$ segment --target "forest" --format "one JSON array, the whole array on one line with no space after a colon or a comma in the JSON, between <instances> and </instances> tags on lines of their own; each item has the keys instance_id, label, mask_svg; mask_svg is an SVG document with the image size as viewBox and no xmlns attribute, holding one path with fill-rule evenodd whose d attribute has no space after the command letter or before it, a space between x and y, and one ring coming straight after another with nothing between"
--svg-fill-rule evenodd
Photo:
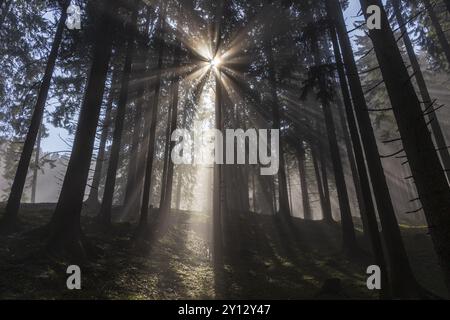
<instances>
[{"instance_id":1,"label":"forest","mask_svg":"<svg viewBox=\"0 0 450 320\"><path fill-rule=\"evenodd\" d=\"M437 300L450 298L450 0L0 0L0 299L124 299L129 300L218 299L365 300L392 299Z\"/></svg>"}]
</instances>

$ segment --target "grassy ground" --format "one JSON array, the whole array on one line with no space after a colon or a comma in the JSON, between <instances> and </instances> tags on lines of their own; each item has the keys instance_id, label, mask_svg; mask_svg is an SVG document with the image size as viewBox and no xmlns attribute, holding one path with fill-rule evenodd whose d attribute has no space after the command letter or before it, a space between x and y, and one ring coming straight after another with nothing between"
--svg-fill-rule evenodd
<instances>
[{"instance_id":1,"label":"grassy ground","mask_svg":"<svg viewBox=\"0 0 450 320\"><path fill-rule=\"evenodd\" d=\"M30 231L44 225L49 219L52 209L48 206L29 206L22 210L21 216L26 223L20 232L7 236L0 236L0 298L5 299L178 299L212 299L217 297L233 299L249 298L258 299L316 299L337 298L368 299L377 298L377 294L366 289L365 282L365 269L372 263L366 254L358 258L347 259L341 251L339 225L329 226L319 222L296 220L290 228L272 217L248 214L243 215L233 223L229 223L225 239L224 268L213 270L211 258L209 218L201 214L178 212L170 215L170 227L164 235L144 249L133 246L130 240L135 227L130 224L115 224L108 234L98 232L90 217L83 218L83 229L90 241L98 248L99 254L82 265L82 290L66 290L66 268L71 262L49 257L45 252L41 235ZM423 228L403 228L405 243L413 258L411 262L422 286L444 297L445 291L428 236ZM366 244L359 234L358 241L364 250Z\"/></svg>"}]
</instances>

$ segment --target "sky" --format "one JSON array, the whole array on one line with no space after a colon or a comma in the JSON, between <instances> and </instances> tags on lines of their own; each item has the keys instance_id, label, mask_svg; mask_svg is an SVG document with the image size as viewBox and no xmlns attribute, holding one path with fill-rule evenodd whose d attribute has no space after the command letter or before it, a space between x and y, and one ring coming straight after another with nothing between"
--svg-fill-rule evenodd
<instances>
[{"instance_id":1,"label":"sky","mask_svg":"<svg viewBox=\"0 0 450 320\"><path fill-rule=\"evenodd\" d=\"M69 149L65 141L69 141L71 137L65 129L61 128L57 128L47 121L46 122L46 126L48 129L49 136L41 141L41 147L44 152L54 152ZM347 29L353 29L353 24L360 9L359 0L350 0L348 9L343 13L346 19ZM48 113L51 112L53 108L50 106L54 105L54 100L50 99L46 109ZM351 36L354 34L352 32Z\"/></svg>"}]
</instances>

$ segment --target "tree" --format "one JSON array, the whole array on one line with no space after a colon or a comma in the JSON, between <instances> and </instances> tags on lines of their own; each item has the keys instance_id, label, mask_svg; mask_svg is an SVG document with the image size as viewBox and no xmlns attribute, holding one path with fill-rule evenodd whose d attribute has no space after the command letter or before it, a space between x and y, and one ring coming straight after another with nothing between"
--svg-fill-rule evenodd
<instances>
[{"instance_id":1,"label":"tree","mask_svg":"<svg viewBox=\"0 0 450 320\"><path fill-rule=\"evenodd\" d=\"M41 147L41 141L42 137L44 134L44 127L45 126L41 125L38 135L36 144L34 161L33 166L32 186L31 195L31 201L32 203L36 203L37 182L38 176L38 171L40 167L40 163Z\"/></svg>"},{"instance_id":2,"label":"tree","mask_svg":"<svg viewBox=\"0 0 450 320\"><path fill-rule=\"evenodd\" d=\"M138 62L134 73L135 82L138 87L136 97L133 124L133 131L131 145L129 149L129 160L127 172L127 180L124 203L125 214L133 213L139 211L141 198L141 193L142 177L138 175L142 172L142 163L146 160L141 156L145 154L144 147L145 143L141 139L142 131L147 132L142 127L143 121L145 126L145 122L143 118L147 119L147 115L144 111L144 107L148 102L148 88L147 83L143 80L148 70L148 63L150 59L150 51L147 44L147 39L154 24L150 14L150 8L148 8L147 16L144 25L144 36L138 39L138 44L141 48L138 48L137 58ZM143 63L144 67L139 65Z\"/></svg>"},{"instance_id":3,"label":"tree","mask_svg":"<svg viewBox=\"0 0 450 320\"><path fill-rule=\"evenodd\" d=\"M344 64L354 105L354 110L360 131L361 139L369 172L381 225L383 238L384 242L390 244L386 248L387 261L389 262L389 272L393 297L403 297L416 296L417 290L417 284L413 275L402 239L383 169L365 98L355 61L352 48L345 25L343 14L340 5L335 1L327 0L326 4L328 14L332 22L335 27L339 38L339 42L342 52Z\"/></svg>"},{"instance_id":4,"label":"tree","mask_svg":"<svg viewBox=\"0 0 450 320\"><path fill-rule=\"evenodd\" d=\"M300 144L297 157L298 161L299 173L301 189L302 197L302 201L304 214L304 218L307 219L312 219L312 215L309 201L309 197L306 177L305 158L306 153L305 150L304 145Z\"/></svg>"},{"instance_id":5,"label":"tree","mask_svg":"<svg viewBox=\"0 0 450 320\"><path fill-rule=\"evenodd\" d=\"M450 67L450 45L446 37L443 29L431 3L429 0L423 0L424 4L432 23L434 29L435 29L438 40L442 50L444 54L449 65Z\"/></svg>"},{"instance_id":6,"label":"tree","mask_svg":"<svg viewBox=\"0 0 450 320\"><path fill-rule=\"evenodd\" d=\"M221 270L223 263L223 230L222 222L224 218L224 188L223 184L224 178L223 166L219 163L215 162L214 164L213 192L213 205L212 222L213 244L213 259L214 269L217 271ZM215 129L222 131L224 127L223 113L223 90L221 72L220 70L216 70L215 75L216 88L215 89ZM216 148L221 145L220 144L216 144Z\"/></svg>"},{"instance_id":7,"label":"tree","mask_svg":"<svg viewBox=\"0 0 450 320\"><path fill-rule=\"evenodd\" d=\"M382 8L381 13L382 31L373 29L369 32L393 109L403 144L417 189L429 226L434 245L446 278L447 287L450 288L450 234L449 230L450 220L448 213L450 209L450 189L434 146L420 104L399 50L381 1L373 0L367 1L361 0L362 10L366 11L368 5L377 5Z\"/></svg>"},{"instance_id":8,"label":"tree","mask_svg":"<svg viewBox=\"0 0 450 320\"><path fill-rule=\"evenodd\" d=\"M413 73L415 78L422 98L422 102L424 106L424 111L428 118L436 142L436 146L440 156L444 169L450 169L450 156L445 138L442 131L439 119L434 111L435 107L429 92L419 63L415 53L413 45L408 34L405 21L402 14L400 3L398 0L393 0L392 5L402 36L403 41L410 61L412 66ZM450 183L450 170L445 171L448 180Z\"/></svg>"},{"instance_id":9,"label":"tree","mask_svg":"<svg viewBox=\"0 0 450 320\"><path fill-rule=\"evenodd\" d=\"M133 4L131 19L127 22L126 33L128 36L126 54L123 72L122 73L121 86L115 120L113 139L106 180L104 193L99 215L104 226L109 226L111 223L111 216L113 197L118 166L120 149L123 130L127 103L128 102L129 88L131 73L132 61L134 57L135 49L134 35L136 31L136 26L138 14L138 10L136 0Z\"/></svg>"},{"instance_id":10,"label":"tree","mask_svg":"<svg viewBox=\"0 0 450 320\"><path fill-rule=\"evenodd\" d=\"M173 78L171 105L170 133L170 137L176 129L177 125L178 108L179 98L179 87L180 77L176 74L174 80ZM163 212L168 212L171 208L173 189L174 169L174 165L173 161L169 161L167 173L167 178L165 195L162 207ZM174 68L180 67L181 43L177 43L174 55ZM169 158L171 154L175 147L175 141L170 141L169 147L168 154ZM166 143L169 143L167 140Z\"/></svg>"},{"instance_id":11,"label":"tree","mask_svg":"<svg viewBox=\"0 0 450 320\"><path fill-rule=\"evenodd\" d=\"M157 47L158 60L156 70L156 83L155 83L153 100L151 104L151 120L149 128L149 133L145 171L143 190L143 195L140 213L140 222L138 228L138 237L143 236L142 232L146 230L147 226L149 205L150 203L150 190L153 173L153 164L155 149L156 128L159 104L159 98L161 86L161 74L163 65L163 61L165 44L164 38L165 34L165 18L164 16L165 8L160 8L160 11L158 24Z\"/></svg>"},{"instance_id":12,"label":"tree","mask_svg":"<svg viewBox=\"0 0 450 320\"><path fill-rule=\"evenodd\" d=\"M327 176L326 167L322 161L322 167L319 163L319 157L316 145L315 147L313 144L311 147L312 159L315 173L317 182L319 197L321 205L322 210L323 220L331 224L334 221L332 215L331 207L329 199L328 181ZM323 174L321 176L321 170Z\"/></svg>"},{"instance_id":13,"label":"tree","mask_svg":"<svg viewBox=\"0 0 450 320\"><path fill-rule=\"evenodd\" d=\"M67 8L70 1L65 1L61 8L61 15L59 19L58 24L44 74L40 87L38 96L31 121L25 141L14 180L8 200L3 223L8 227L14 226L17 222L17 218L21 199L35 143L39 133L48 94L60 44L62 39L66 18L67 20Z\"/></svg>"},{"instance_id":14,"label":"tree","mask_svg":"<svg viewBox=\"0 0 450 320\"><path fill-rule=\"evenodd\" d=\"M112 111L116 93L117 86L118 70L114 68L110 86L107 100L105 113L101 128L101 133L99 146L99 150L97 156L95 168L89 195L86 201L87 206L94 208L94 209L100 207L99 198L99 192L101 176L102 176L103 166L106 160L106 144L109 136L111 125L112 119Z\"/></svg>"},{"instance_id":15,"label":"tree","mask_svg":"<svg viewBox=\"0 0 450 320\"><path fill-rule=\"evenodd\" d=\"M280 209L279 207L279 212L282 217L290 218L291 214L289 204L285 166L284 147L284 140L281 126L282 116L282 112L278 98L276 72L275 67L275 63L272 50L272 46L268 43L264 49L267 56L268 77L270 89L270 103L272 111L273 123L273 128L280 130L280 142L278 158L279 156L279 164L278 179L279 183L278 188Z\"/></svg>"},{"instance_id":16,"label":"tree","mask_svg":"<svg viewBox=\"0 0 450 320\"><path fill-rule=\"evenodd\" d=\"M326 131L329 144L336 185L341 216L341 221L343 237L343 247L351 253L355 253L357 249L356 239L346 183L336 133L336 129L330 103L331 99L330 84L326 76L327 71L326 66L322 65L322 58L319 49L319 39L317 35L317 31L311 22L306 29L310 37L314 67L311 68L309 81L311 81L318 86L317 98L321 103L322 111L324 115Z\"/></svg>"},{"instance_id":17,"label":"tree","mask_svg":"<svg viewBox=\"0 0 450 320\"><path fill-rule=\"evenodd\" d=\"M116 2L110 3L103 0L96 2L96 8L98 15L92 63L83 103L81 108L71 156L69 162L59 198L49 226L50 232L48 242L48 247L52 252L70 255L83 260L85 253L81 236L80 216L91 160L94 144L97 125L99 117L112 46L113 23L112 18L116 12Z\"/></svg>"},{"instance_id":18,"label":"tree","mask_svg":"<svg viewBox=\"0 0 450 320\"><path fill-rule=\"evenodd\" d=\"M356 178L355 185L361 189L361 198L357 201L362 201L364 209L361 213L364 226L364 230L370 240L375 262L382 270L387 270L381 239L379 232L376 210L372 197L372 192L370 186L369 175L366 167L362 145L356 119L353 110L354 106L351 100L348 83L343 64L339 45L335 28L332 23L330 27L330 32L336 67L339 79L346 115L349 130L352 141L352 145L355 159L356 168L353 169L353 177ZM382 297L388 297L390 294L387 272L382 272ZM343 119L343 114L340 119Z\"/></svg>"}]
</instances>

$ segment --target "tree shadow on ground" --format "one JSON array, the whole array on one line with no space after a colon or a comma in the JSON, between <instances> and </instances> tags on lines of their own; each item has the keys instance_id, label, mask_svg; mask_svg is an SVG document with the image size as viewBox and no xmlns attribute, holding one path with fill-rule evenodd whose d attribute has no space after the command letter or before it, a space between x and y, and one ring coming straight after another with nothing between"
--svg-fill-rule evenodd
<instances>
[{"instance_id":1,"label":"tree shadow on ground","mask_svg":"<svg viewBox=\"0 0 450 320\"><path fill-rule=\"evenodd\" d=\"M225 242L221 291L217 293L211 250L211 222L208 215L189 212L173 211L166 217L167 229L156 237L144 250L136 250L131 239L137 226L129 223L114 223L109 232L99 232L93 217L83 216L82 223L84 234L98 251L97 255L82 265L82 290L68 290L66 286L66 270L71 261L50 256L45 252L43 243L38 233L32 231L47 224L52 214L52 208L45 206L25 206L21 212L23 224L20 231L13 234L0 236L0 299L213 299L217 297L228 299L301 299L324 298L320 294L325 284L334 283L338 278L342 290L327 298L377 299L377 293L367 290L365 283L367 266L370 262L370 258L351 259L344 254L341 247L341 234L339 224L331 225L318 221L305 221L294 218L289 226L273 217L241 212L231 214L236 220L225 225ZM415 269L428 274L419 279L436 292L441 293L439 273L433 259L432 248L422 229L403 228L406 246L415 249L412 260ZM358 243L367 250L367 244L358 231Z\"/></svg>"}]
</instances>

